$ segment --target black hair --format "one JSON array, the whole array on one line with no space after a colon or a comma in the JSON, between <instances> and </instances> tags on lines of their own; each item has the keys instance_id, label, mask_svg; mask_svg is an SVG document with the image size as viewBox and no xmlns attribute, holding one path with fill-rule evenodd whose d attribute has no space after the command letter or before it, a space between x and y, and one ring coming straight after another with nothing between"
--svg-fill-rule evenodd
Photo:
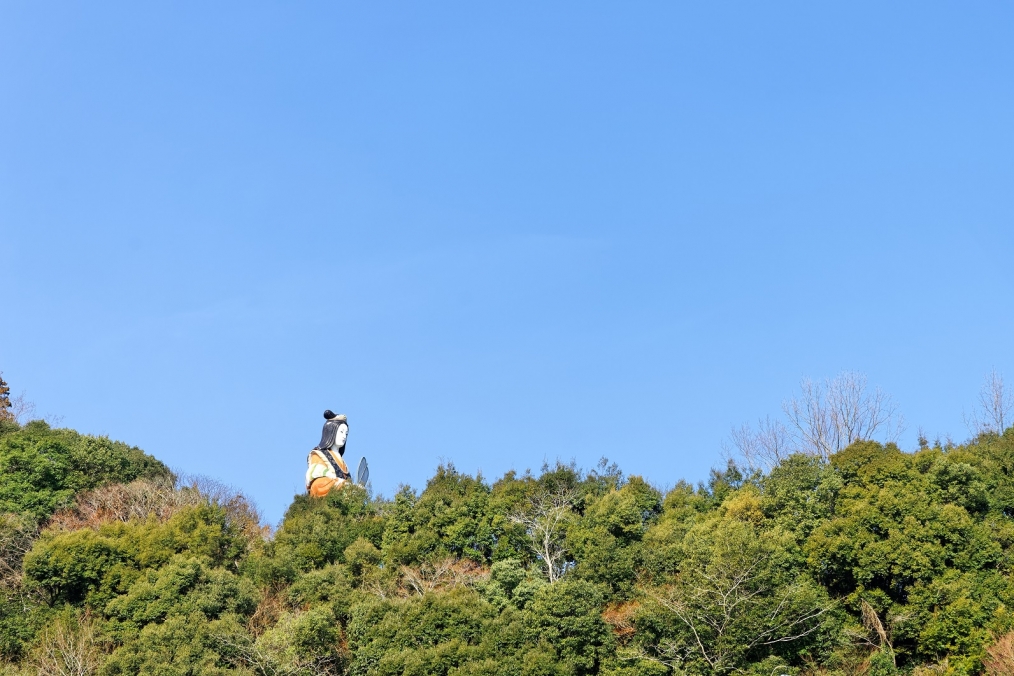
<instances>
[{"instance_id":1,"label":"black hair","mask_svg":"<svg viewBox=\"0 0 1014 676\"><path fill-rule=\"evenodd\" d=\"M344 424L348 430L348 423L344 420L339 420L329 419L323 427L321 440L314 450L327 450L333 445L336 439L338 429ZM341 455L344 451L344 446L338 449Z\"/></svg>"}]
</instances>

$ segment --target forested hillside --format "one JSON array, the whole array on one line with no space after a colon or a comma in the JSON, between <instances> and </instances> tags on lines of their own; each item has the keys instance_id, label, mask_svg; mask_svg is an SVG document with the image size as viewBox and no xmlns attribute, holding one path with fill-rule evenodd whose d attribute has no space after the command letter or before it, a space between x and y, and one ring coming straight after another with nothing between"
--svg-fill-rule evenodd
<instances>
[{"instance_id":1,"label":"forested hillside","mask_svg":"<svg viewBox=\"0 0 1014 676\"><path fill-rule=\"evenodd\" d=\"M297 495L276 532L263 529L247 501L211 483L182 481L137 448L35 423L0 422L1 653L8 674L447 674L452 676L638 674L1010 674L1014 663L1014 427L1001 434L986 432L965 445L926 444L912 452L872 442L857 442L825 459L796 453L762 474L729 466L698 487L681 482L666 491L605 463L588 472L559 463L536 474L509 474L491 481L441 466L422 491L405 488L390 500L374 498L354 485L318 501Z\"/></svg>"}]
</instances>

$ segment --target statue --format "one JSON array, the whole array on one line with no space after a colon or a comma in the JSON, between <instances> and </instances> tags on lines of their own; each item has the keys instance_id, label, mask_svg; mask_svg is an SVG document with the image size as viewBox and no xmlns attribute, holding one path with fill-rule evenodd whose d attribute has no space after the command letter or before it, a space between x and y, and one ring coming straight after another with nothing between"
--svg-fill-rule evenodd
<instances>
[{"instance_id":1,"label":"statue","mask_svg":"<svg viewBox=\"0 0 1014 676\"><path fill-rule=\"evenodd\" d=\"M337 415L327 409L323 414L326 421L323 428L321 440L315 448L311 450L308 456L308 468L306 474L306 487L311 497L323 497L333 490L340 490L352 478L343 457L348 433L348 424L346 415ZM359 464L356 483L365 487L369 474L368 467L364 457Z\"/></svg>"}]
</instances>

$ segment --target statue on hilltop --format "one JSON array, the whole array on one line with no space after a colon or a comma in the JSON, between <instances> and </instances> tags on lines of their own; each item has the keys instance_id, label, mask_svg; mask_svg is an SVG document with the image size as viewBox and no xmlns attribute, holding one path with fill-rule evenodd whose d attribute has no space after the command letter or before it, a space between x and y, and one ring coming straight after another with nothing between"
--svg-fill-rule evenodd
<instances>
[{"instance_id":1,"label":"statue on hilltop","mask_svg":"<svg viewBox=\"0 0 1014 676\"><path fill-rule=\"evenodd\" d=\"M321 440L315 448L311 450L307 458L306 487L311 497L324 497L332 490L341 490L352 478L343 457L348 433L348 423L346 415L338 415L327 409L324 413L325 422L322 432ZM369 476L366 459L362 458L359 464L355 483L365 487Z\"/></svg>"}]
</instances>

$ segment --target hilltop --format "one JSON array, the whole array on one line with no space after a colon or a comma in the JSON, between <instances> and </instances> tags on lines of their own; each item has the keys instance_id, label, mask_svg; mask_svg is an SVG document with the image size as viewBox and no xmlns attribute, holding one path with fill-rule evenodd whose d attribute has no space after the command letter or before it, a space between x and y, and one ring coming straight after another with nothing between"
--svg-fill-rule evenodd
<instances>
[{"instance_id":1,"label":"hilltop","mask_svg":"<svg viewBox=\"0 0 1014 676\"><path fill-rule=\"evenodd\" d=\"M126 444L33 422L23 425L0 422L0 540L3 595L0 610L0 648L8 673L62 673L57 666L74 660L88 674L571 674L938 674L1011 673L1014 596L1014 428L981 434L964 445L922 443L914 452L863 440L825 458L802 454L786 456L765 472L729 464L697 487L681 481L664 493L640 477L628 477L606 462L587 472L562 463L525 474L509 473L491 482L442 465L421 492L406 488L387 500L352 485L319 501L297 494L275 533L262 527L250 502L210 482L181 480L156 459Z\"/></svg>"}]
</instances>

